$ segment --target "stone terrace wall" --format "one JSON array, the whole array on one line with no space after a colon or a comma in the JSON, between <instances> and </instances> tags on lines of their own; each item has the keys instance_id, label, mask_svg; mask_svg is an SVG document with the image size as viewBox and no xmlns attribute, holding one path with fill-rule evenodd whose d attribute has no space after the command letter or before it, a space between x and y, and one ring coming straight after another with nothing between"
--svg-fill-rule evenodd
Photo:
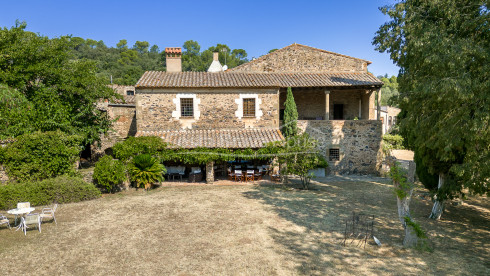
<instances>
[{"instance_id":1,"label":"stone terrace wall","mask_svg":"<svg viewBox=\"0 0 490 276\"><path fill-rule=\"evenodd\" d=\"M112 147L116 143L130 136L134 136L136 133L136 109L134 105L122 105L108 104L105 108L108 118L112 120L117 119L112 125L112 129L107 134L102 136L101 142L92 146L92 157L97 159L99 157L104 154L107 149Z\"/></svg>"},{"instance_id":2,"label":"stone terrace wall","mask_svg":"<svg viewBox=\"0 0 490 276\"><path fill-rule=\"evenodd\" d=\"M367 72L367 63L362 60L348 57L301 45L293 45L286 47L265 56L230 70L237 72L363 72Z\"/></svg>"},{"instance_id":3,"label":"stone terrace wall","mask_svg":"<svg viewBox=\"0 0 490 276\"><path fill-rule=\"evenodd\" d=\"M172 91L150 92L138 91L136 97L137 115L137 127L138 131L148 131L179 130L187 128L196 129L242 129L247 127L254 128L268 127L276 129L279 125L279 101L278 90L216 90L210 91L193 89L195 90ZM240 99L240 94L257 94L258 98L261 102L259 106L263 115L259 118L239 118L235 115L238 108L236 100ZM177 118L173 116L173 111L178 111L173 99L177 99L177 94L186 94L194 94L199 102L197 106L199 113L199 118ZM194 110L195 115L198 111Z\"/></svg>"},{"instance_id":4,"label":"stone terrace wall","mask_svg":"<svg viewBox=\"0 0 490 276\"><path fill-rule=\"evenodd\" d=\"M298 121L298 127L302 132L306 131L310 136L319 142L318 146L320 151L328 160L329 148L338 148L340 151L340 161L329 161L329 166L328 170L330 174L372 174L377 175L381 166L382 156L381 144L382 140L381 127L381 121L370 120L348 121L343 120L323 121L304 121Z\"/></svg>"}]
</instances>

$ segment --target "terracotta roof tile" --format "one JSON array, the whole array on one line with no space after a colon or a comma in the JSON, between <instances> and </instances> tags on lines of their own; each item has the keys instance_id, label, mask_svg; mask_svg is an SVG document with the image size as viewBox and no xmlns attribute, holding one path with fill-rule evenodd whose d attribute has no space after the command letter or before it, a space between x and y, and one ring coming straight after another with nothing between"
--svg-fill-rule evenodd
<instances>
[{"instance_id":1,"label":"terracotta roof tile","mask_svg":"<svg viewBox=\"0 0 490 276\"><path fill-rule=\"evenodd\" d=\"M334 87L365 86L380 86L384 83L369 73L262 73L228 72L213 73L201 72L182 72L170 73L158 71L146 71L136 84L136 88L229 88L252 87Z\"/></svg>"},{"instance_id":2,"label":"terracotta roof tile","mask_svg":"<svg viewBox=\"0 0 490 276\"><path fill-rule=\"evenodd\" d=\"M258 148L262 147L269 142L280 141L284 139L281 133L278 129L204 129L202 130L190 130L168 131L139 131L135 136L154 136L161 137L164 141L177 148L196 148L200 147L211 148Z\"/></svg>"}]
</instances>

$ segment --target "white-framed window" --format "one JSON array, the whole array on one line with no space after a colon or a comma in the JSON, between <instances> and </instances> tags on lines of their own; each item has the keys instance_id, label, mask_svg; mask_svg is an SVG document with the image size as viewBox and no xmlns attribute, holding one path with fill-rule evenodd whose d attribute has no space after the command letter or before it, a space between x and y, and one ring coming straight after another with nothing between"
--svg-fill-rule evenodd
<instances>
[{"instance_id":1,"label":"white-framed window","mask_svg":"<svg viewBox=\"0 0 490 276\"><path fill-rule=\"evenodd\" d=\"M263 114L262 110L259 108L262 103L261 99L258 96L258 94L240 94L238 99L235 99L235 103L238 105L235 114L239 119L246 118L254 118L259 119Z\"/></svg>"},{"instance_id":2,"label":"white-framed window","mask_svg":"<svg viewBox=\"0 0 490 276\"><path fill-rule=\"evenodd\" d=\"M191 119L198 120L200 116L200 112L199 108L200 100L196 94L186 93L180 93L172 100L175 105L175 110L172 111L172 117L176 119Z\"/></svg>"}]
</instances>

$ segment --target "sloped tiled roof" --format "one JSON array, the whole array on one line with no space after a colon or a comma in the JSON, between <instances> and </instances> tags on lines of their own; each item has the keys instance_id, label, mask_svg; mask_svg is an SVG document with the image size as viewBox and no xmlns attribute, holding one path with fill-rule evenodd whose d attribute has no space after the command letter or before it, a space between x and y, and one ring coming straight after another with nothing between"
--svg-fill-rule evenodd
<instances>
[{"instance_id":1,"label":"sloped tiled roof","mask_svg":"<svg viewBox=\"0 0 490 276\"><path fill-rule=\"evenodd\" d=\"M240 71L242 67L247 66L248 66L252 63L256 63L268 58L270 56L279 54L280 52L292 47L298 47L307 49L320 52L326 53L334 55L352 59L362 61L367 63L368 65L372 63L371 61L366 60L349 56L329 51L309 46L296 43L292 44L277 50L273 52L262 56L256 59L252 60L247 63L238 66L233 68L229 69L229 71Z\"/></svg>"},{"instance_id":2,"label":"sloped tiled roof","mask_svg":"<svg viewBox=\"0 0 490 276\"><path fill-rule=\"evenodd\" d=\"M234 72L211 73L203 72L178 72L170 73L158 71L146 71L136 84L136 88L219 88L272 87L338 87L361 86L381 86L383 83L373 75L369 73L256 73Z\"/></svg>"},{"instance_id":3,"label":"sloped tiled roof","mask_svg":"<svg viewBox=\"0 0 490 276\"><path fill-rule=\"evenodd\" d=\"M196 148L200 147L211 148L261 148L267 143L276 141L280 141L284 139L279 129L210 129L196 130L188 129L190 130L168 131L139 131L135 136L156 136L161 138L172 146L178 148Z\"/></svg>"}]
</instances>

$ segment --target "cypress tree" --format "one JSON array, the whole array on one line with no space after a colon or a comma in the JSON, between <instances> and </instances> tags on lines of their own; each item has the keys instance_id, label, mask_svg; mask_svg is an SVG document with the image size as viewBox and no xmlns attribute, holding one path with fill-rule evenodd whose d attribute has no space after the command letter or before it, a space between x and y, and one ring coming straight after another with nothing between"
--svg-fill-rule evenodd
<instances>
[{"instance_id":1,"label":"cypress tree","mask_svg":"<svg viewBox=\"0 0 490 276\"><path fill-rule=\"evenodd\" d=\"M287 92L287 97L285 103L284 117L283 122L282 131L283 135L287 138L297 135L298 131L297 126L298 114L297 109L292 92L291 87L288 87Z\"/></svg>"}]
</instances>

